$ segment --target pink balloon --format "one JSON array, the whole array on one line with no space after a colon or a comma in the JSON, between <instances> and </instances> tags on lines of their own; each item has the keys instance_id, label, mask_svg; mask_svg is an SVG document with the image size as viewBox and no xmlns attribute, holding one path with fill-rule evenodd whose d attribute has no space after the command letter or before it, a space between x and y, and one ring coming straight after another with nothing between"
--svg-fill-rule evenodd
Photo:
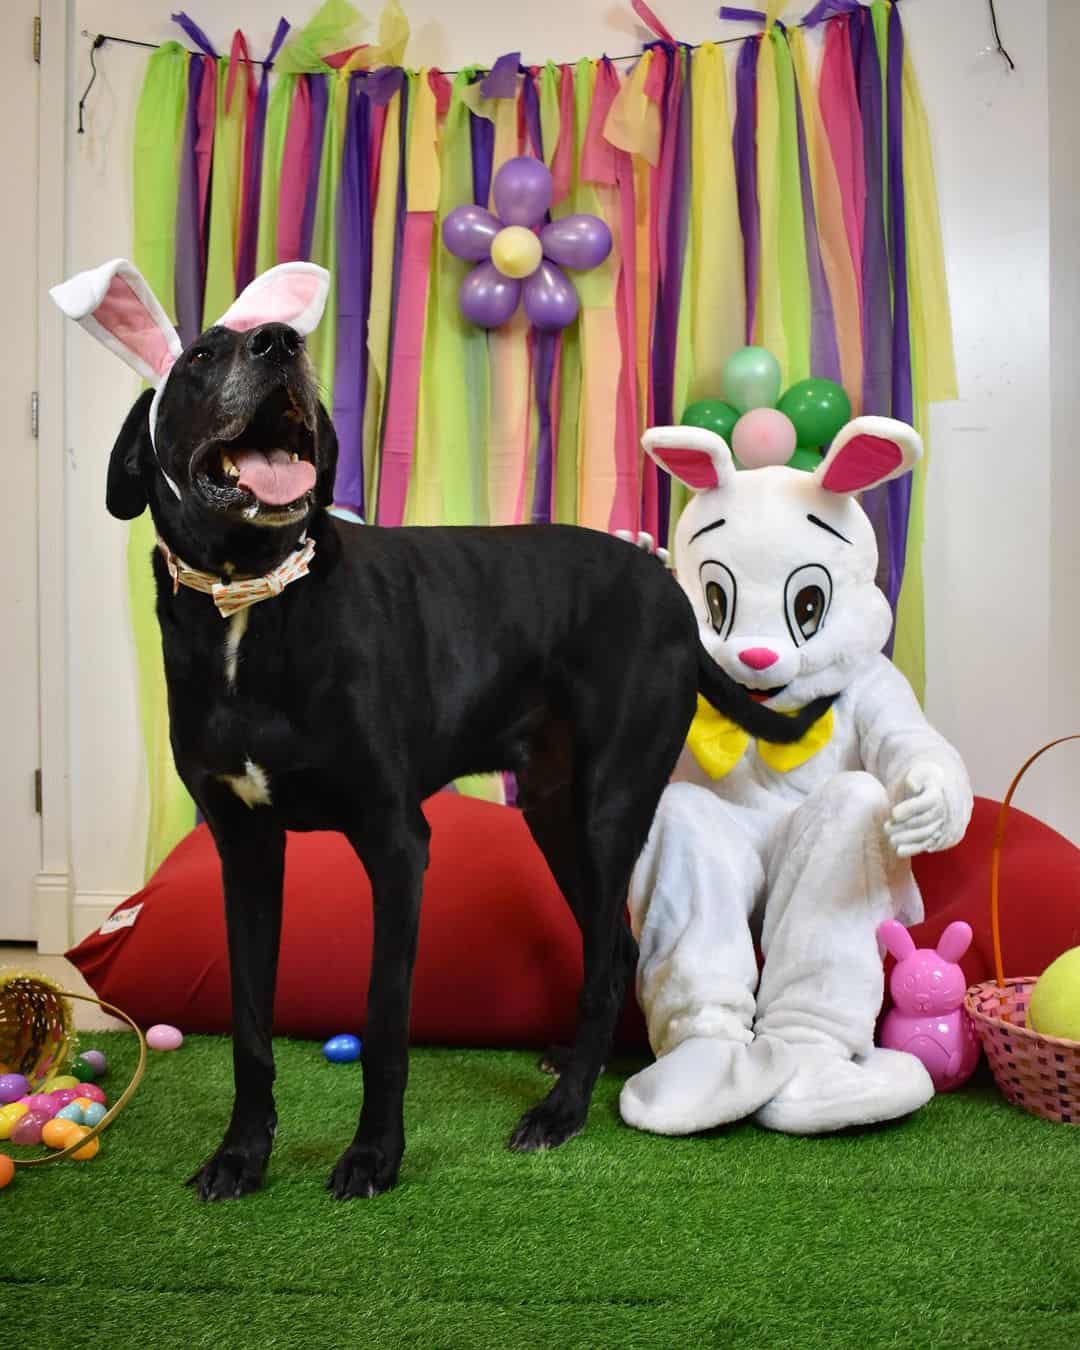
<instances>
[{"instance_id":1,"label":"pink balloon","mask_svg":"<svg viewBox=\"0 0 1080 1350\"><path fill-rule=\"evenodd\" d=\"M796 449L797 435L795 426L785 414L774 408L759 407L743 414L733 427L731 448L743 467L748 469L786 464Z\"/></svg>"}]
</instances>

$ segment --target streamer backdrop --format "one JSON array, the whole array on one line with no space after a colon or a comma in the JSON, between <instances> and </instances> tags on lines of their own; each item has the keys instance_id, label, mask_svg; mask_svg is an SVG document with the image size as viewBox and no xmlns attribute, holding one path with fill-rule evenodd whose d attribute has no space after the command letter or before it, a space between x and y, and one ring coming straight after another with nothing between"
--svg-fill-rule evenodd
<instances>
[{"instance_id":1,"label":"streamer backdrop","mask_svg":"<svg viewBox=\"0 0 1080 1350\"><path fill-rule=\"evenodd\" d=\"M150 55L134 128L134 258L188 343L256 273L280 261L309 258L331 269L335 280L325 318L309 345L340 438L336 509L380 524L568 521L605 530L645 530L666 541L685 496L638 448L644 426L677 420L690 401L719 395L719 369L735 348L756 341L778 356L785 386L812 374L842 380L856 412L890 414L926 429L927 403L957 396L929 129L895 3L820 0L797 27L784 27L775 12L722 8L719 18L758 22L762 31L731 46L679 44L641 0L633 8L657 37L629 67L603 59L525 67L513 51L486 70L403 69L409 25L395 0L384 9L374 41L357 41L364 22L346 0L328 0L300 31L281 20L269 52L252 52L240 31L224 56L186 13L174 16L194 50L172 41ZM615 244L605 264L574 277L582 312L561 335L533 334L522 314L489 334L462 319L456 295L469 265L451 256L439 239L443 217L468 200L490 207L492 177L506 160L522 153L543 158L555 179L551 218L584 211L604 218ZM129 567L149 778L149 872L192 826L196 813L172 766L150 567L153 530L148 514L131 527ZM922 545L925 460L911 477L865 495L882 556L879 580L897 615L894 657L920 693L924 684ZM484 778L458 788L503 798L503 785Z\"/></svg>"}]
</instances>

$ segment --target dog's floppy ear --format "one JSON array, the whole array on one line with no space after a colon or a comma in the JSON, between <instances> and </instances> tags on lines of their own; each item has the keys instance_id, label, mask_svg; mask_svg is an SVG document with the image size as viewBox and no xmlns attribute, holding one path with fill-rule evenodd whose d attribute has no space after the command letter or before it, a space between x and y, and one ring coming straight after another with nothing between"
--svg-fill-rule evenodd
<instances>
[{"instance_id":1,"label":"dog's floppy ear","mask_svg":"<svg viewBox=\"0 0 1080 1350\"><path fill-rule=\"evenodd\" d=\"M331 419L320 401L317 412L317 434L320 465L316 488L316 501L319 506L325 509L333 505L335 484L339 450L336 432Z\"/></svg>"},{"instance_id":2,"label":"dog's floppy ear","mask_svg":"<svg viewBox=\"0 0 1080 1350\"><path fill-rule=\"evenodd\" d=\"M141 394L129 412L112 450L107 473L106 504L109 513L118 519L129 520L141 515L148 505L143 469L145 456L152 453L148 416L153 390L148 389Z\"/></svg>"}]
</instances>

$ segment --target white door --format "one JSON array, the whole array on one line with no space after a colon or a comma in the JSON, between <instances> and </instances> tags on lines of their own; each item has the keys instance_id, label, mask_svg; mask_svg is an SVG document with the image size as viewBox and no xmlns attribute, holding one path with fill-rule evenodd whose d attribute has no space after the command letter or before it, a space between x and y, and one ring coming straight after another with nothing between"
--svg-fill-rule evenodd
<instances>
[{"instance_id":1,"label":"white door","mask_svg":"<svg viewBox=\"0 0 1080 1350\"><path fill-rule=\"evenodd\" d=\"M31 41L38 0L5 0L5 76L0 82L0 124L8 130L3 139L7 191L0 219L0 251L5 261L5 310L0 355L0 471L3 475L3 506L6 561L0 569L0 885L0 941L35 939L34 881L41 859L40 819L34 798L39 746L36 444L33 435L31 403L35 382L37 346L37 163L38 73Z\"/></svg>"}]
</instances>

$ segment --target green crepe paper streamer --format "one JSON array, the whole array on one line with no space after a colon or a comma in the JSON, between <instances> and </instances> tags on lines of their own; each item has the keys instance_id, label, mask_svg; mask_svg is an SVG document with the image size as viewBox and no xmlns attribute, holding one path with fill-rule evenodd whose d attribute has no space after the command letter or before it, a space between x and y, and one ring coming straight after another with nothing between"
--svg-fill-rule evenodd
<instances>
[{"instance_id":1,"label":"green crepe paper streamer","mask_svg":"<svg viewBox=\"0 0 1080 1350\"><path fill-rule=\"evenodd\" d=\"M561 333L558 436L556 447L552 519L559 523L576 523L578 506L578 443L580 416L582 352L579 323L573 323ZM574 67L573 127L559 126L558 134L570 134L573 138L574 151L570 186L567 196L552 209L552 218L558 219L581 210L577 197L580 156L587 122L583 122L577 90L582 69L590 64L583 60ZM549 128L541 121L546 143ZM588 107L586 102L584 114L587 119Z\"/></svg>"},{"instance_id":2,"label":"green crepe paper streamer","mask_svg":"<svg viewBox=\"0 0 1080 1350\"><path fill-rule=\"evenodd\" d=\"M133 259L172 320L176 321L174 276L176 211L187 96L189 53L177 42L167 42L150 57L136 113L134 144L134 206ZM150 559L155 543L155 528L147 510L128 529L129 602L138 677L144 746L146 755L149 813L145 868L148 877L195 824L195 807L174 768L169 735L167 700L160 634L156 617L156 589Z\"/></svg>"},{"instance_id":3,"label":"green crepe paper streamer","mask_svg":"<svg viewBox=\"0 0 1080 1350\"><path fill-rule=\"evenodd\" d=\"M310 259L330 271L332 280L323 317L308 339L308 349L317 374L323 401L327 407L332 407L335 371L337 311L336 270L336 222L345 116L347 108L348 75L333 72L324 77L328 82L328 100L326 124L323 141Z\"/></svg>"},{"instance_id":4,"label":"green crepe paper streamer","mask_svg":"<svg viewBox=\"0 0 1080 1350\"><path fill-rule=\"evenodd\" d=\"M326 55L342 51L357 44L363 30L371 25L347 0L325 0L316 13L303 27L292 31L282 48L275 63L275 69L282 74L314 73L330 69L322 58Z\"/></svg>"},{"instance_id":5,"label":"green crepe paper streamer","mask_svg":"<svg viewBox=\"0 0 1080 1350\"><path fill-rule=\"evenodd\" d=\"M246 102L243 70L237 69L231 109L226 110L225 97L231 62L222 59L218 63L217 105L213 156L207 270L202 324L204 328L216 322L225 312L236 297L236 279L235 270Z\"/></svg>"},{"instance_id":6,"label":"green crepe paper streamer","mask_svg":"<svg viewBox=\"0 0 1080 1350\"><path fill-rule=\"evenodd\" d=\"M797 133L795 80L791 53L785 35L775 28L769 34L774 45L779 115L779 202L778 259L780 278L782 320L787 348L787 377L789 385L810 376L810 290L805 238Z\"/></svg>"},{"instance_id":7,"label":"green crepe paper streamer","mask_svg":"<svg viewBox=\"0 0 1080 1350\"><path fill-rule=\"evenodd\" d=\"M538 95L544 159L546 164L550 168L558 143L561 123L560 106L560 95L561 73L557 65L549 60L540 73L538 81Z\"/></svg>"},{"instance_id":8,"label":"green crepe paper streamer","mask_svg":"<svg viewBox=\"0 0 1080 1350\"><path fill-rule=\"evenodd\" d=\"M453 81L450 103L440 137L440 196L435 225L426 321L426 332L419 398L417 445L413 473L421 476L433 460L441 483L441 520L420 519L417 524L469 524L476 523L486 491L482 446L487 442L479 434L479 406L486 408L487 339L485 331L464 319L457 299L461 283L472 264L454 257L442 242L441 229L446 214L472 198L472 166L469 110L461 94L470 85L469 72L461 71ZM481 369L486 375L479 385L473 379Z\"/></svg>"},{"instance_id":9,"label":"green crepe paper streamer","mask_svg":"<svg viewBox=\"0 0 1080 1350\"><path fill-rule=\"evenodd\" d=\"M256 276L278 263L278 212L282 161L288 125L297 77L291 73L275 77L268 103L260 193L256 264Z\"/></svg>"}]
</instances>

